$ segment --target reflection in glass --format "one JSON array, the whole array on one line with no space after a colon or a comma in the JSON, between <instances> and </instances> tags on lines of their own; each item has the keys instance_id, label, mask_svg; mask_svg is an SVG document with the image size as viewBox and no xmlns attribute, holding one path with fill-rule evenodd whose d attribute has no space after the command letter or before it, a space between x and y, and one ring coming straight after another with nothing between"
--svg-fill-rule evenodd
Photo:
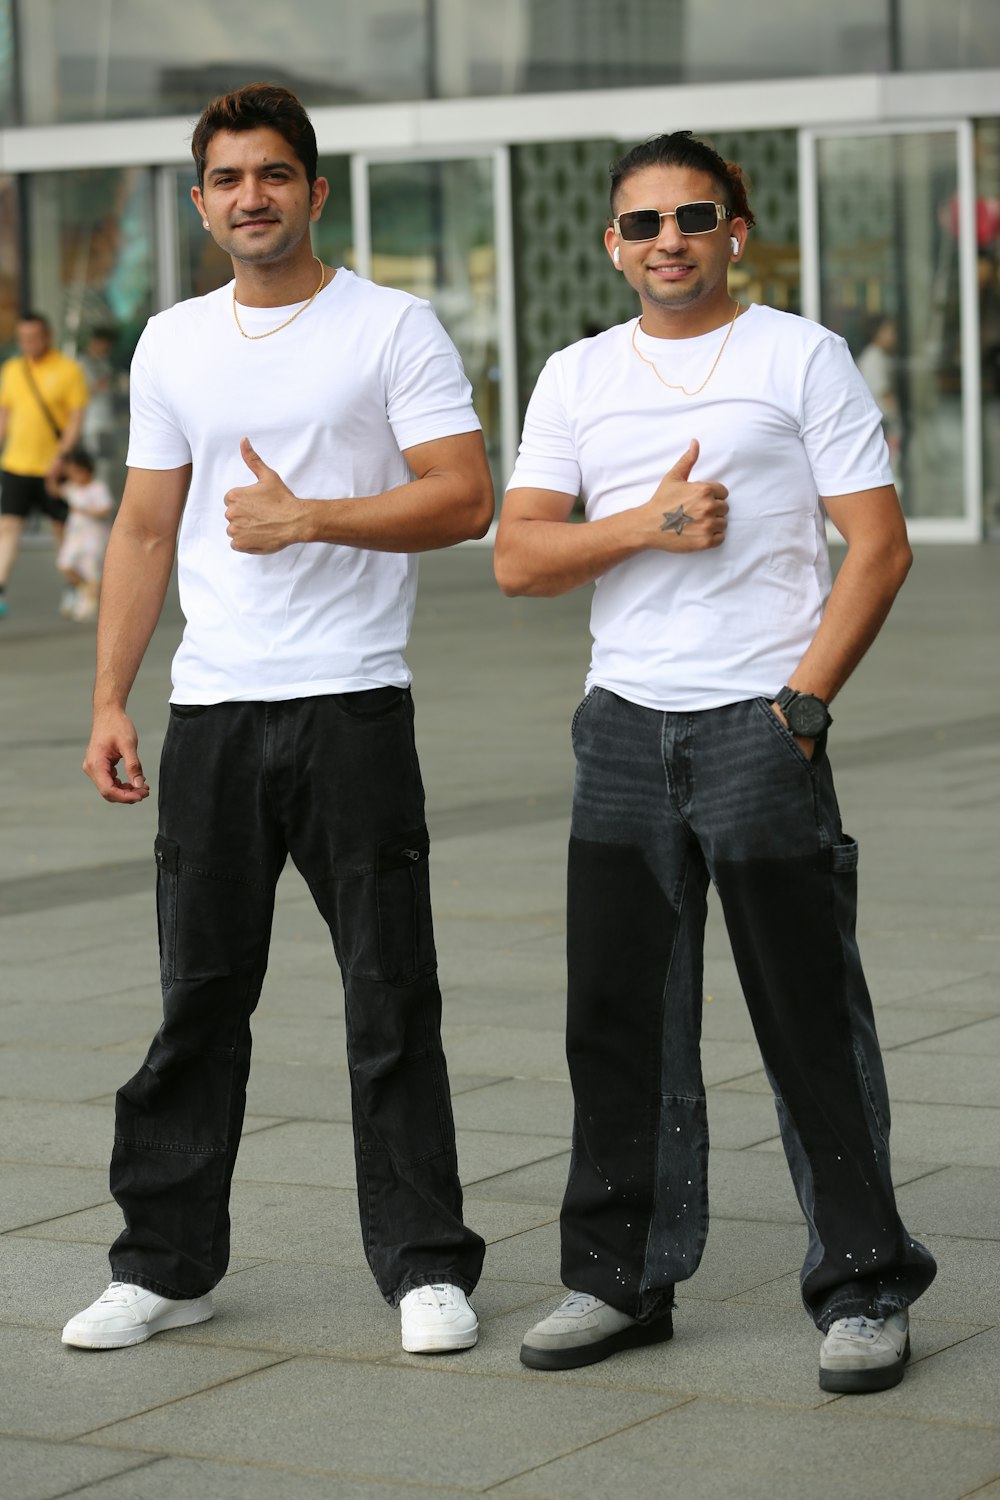
<instances>
[{"instance_id":1,"label":"reflection in glass","mask_svg":"<svg viewBox=\"0 0 1000 1500\"><path fill-rule=\"evenodd\" d=\"M996 0L952 0L945 6L938 0L900 0L900 56L897 66L908 71L998 67L1000 63L1000 22Z\"/></svg>"},{"instance_id":2,"label":"reflection in glass","mask_svg":"<svg viewBox=\"0 0 1000 1500\"><path fill-rule=\"evenodd\" d=\"M1000 539L1000 120L979 121L976 128L975 147L977 191L976 214L976 256L979 305L982 407L984 516L988 534Z\"/></svg>"},{"instance_id":3,"label":"reflection in glass","mask_svg":"<svg viewBox=\"0 0 1000 1500\"><path fill-rule=\"evenodd\" d=\"M428 89L426 0L366 0L362 6L346 0L282 0L281 6L255 0L171 0L20 0L19 18L30 123L167 115L195 115L216 95L260 79L289 86L310 106L422 97Z\"/></svg>"},{"instance_id":4,"label":"reflection in glass","mask_svg":"<svg viewBox=\"0 0 1000 1500\"><path fill-rule=\"evenodd\" d=\"M31 248L31 304L50 316L57 342L68 354L101 361L109 380L100 387L107 400L103 406L101 452L104 476L120 490L127 433L127 373L134 347L152 308L152 225L150 173L141 168L110 168L85 171L36 174L31 178L27 197Z\"/></svg>"},{"instance_id":5,"label":"reflection in glass","mask_svg":"<svg viewBox=\"0 0 1000 1500\"><path fill-rule=\"evenodd\" d=\"M740 7L727 0L493 0L488 4L456 0L284 0L279 7L265 0L120 0L16 0L22 64L22 93L31 123L198 113L208 98L260 78L288 85L310 106L441 97L468 97L603 88L1000 65L1000 32L993 0L840 0L834 7L811 0L760 0ZM0 67L3 55L3 17L12 0L0 0Z\"/></svg>"},{"instance_id":6,"label":"reflection in glass","mask_svg":"<svg viewBox=\"0 0 1000 1500\"><path fill-rule=\"evenodd\" d=\"M373 162L369 171L373 281L401 288L430 301L458 349L473 389L475 408L483 427L495 485L500 485L499 331L493 208L493 162L489 157L438 161Z\"/></svg>"},{"instance_id":7,"label":"reflection in glass","mask_svg":"<svg viewBox=\"0 0 1000 1500\"><path fill-rule=\"evenodd\" d=\"M21 300L18 231L19 220L17 178L0 175L0 360L15 351L14 334L18 311Z\"/></svg>"},{"instance_id":8,"label":"reflection in glass","mask_svg":"<svg viewBox=\"0 0 1000 1500\"><path fill-rule=\"evenodd\" d=\"M17 87L14 30L13 0L0 0L0 128L17 124Z\"/></svg>"},{"instance_id":9,"label":"reflection in glass","mask_svg":"<svg viewBox=\"0 0 1000 1500\"><path fill-rule=\"evenodd\" d=\"M952 132L825 138L818 141L821 321L845 337L868 378L882 410L903 508L909 516L960 517L964 512L961 363L956 140Z\"/></svg>"}]
</instances>

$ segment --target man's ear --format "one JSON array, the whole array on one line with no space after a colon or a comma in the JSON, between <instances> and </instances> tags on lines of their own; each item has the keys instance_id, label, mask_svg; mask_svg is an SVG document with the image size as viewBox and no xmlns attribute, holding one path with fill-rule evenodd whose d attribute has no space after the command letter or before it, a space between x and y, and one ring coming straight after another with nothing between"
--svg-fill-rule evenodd
<instances>
[{"instance_id":1,"label":"man's ear","mask_svg":"<svg viewBox=\"0 0 1000 1500\"><path fill-rule=\"evenodd\" d=\"M318 220L328 198L330 189L328 180L318 176L313 182L310 193L310 223Z\"/></svg>"}]
</instances>

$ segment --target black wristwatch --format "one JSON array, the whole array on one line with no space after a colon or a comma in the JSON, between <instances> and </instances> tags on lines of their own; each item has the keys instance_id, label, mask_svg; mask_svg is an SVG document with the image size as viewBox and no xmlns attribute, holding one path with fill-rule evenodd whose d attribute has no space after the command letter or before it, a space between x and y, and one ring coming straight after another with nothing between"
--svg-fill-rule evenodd
<instances>
[{"instance_id":1,"label":"black wristwatch","mask_svg":"<svg viewBox=\"0 0 1000 1500\"><path fill-rule=\"evenodd\" d=\"M782 711L789 727L794 734L802 737L816 739L832 722L832 717L825 702L815 695L799 692L785 685L775 696L773 700Z\"/></svg>"}]
</instances>

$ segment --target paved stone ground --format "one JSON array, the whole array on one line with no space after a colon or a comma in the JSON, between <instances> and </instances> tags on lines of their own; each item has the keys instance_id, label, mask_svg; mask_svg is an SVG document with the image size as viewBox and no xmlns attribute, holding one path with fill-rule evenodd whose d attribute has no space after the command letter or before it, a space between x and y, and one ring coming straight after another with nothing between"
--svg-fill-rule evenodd
<instances>
[{"instance_id":1,"label":"paved stone ground","mask_svg":"<svg viewBox=\"0 0 1000 1500\"><path fill-rule=\"evenodd\" d=\"M56 619L51 552L26 551L0 634L0 1225L4 1272L0 1286L0 1492L14 1500L84 1495L93 1500L389 1500L486 1494L530 1500L597 1500L682 1494L689 1500L882 1495L931 1500L1000 1496L997 1326L998 1146L1000 771L1000 549L924 549L877 647L838 702L832 752L847 827L862 839L862 938L893 1090L895 1170L903 1216L940 1258L940 1277L914 1313L914 1363L899 1389L868 1398L829 1398L816 1385L818 1337L799 1306L796 1275L805 1235L776 1138L776 1122L715 909L709 932L704 1060L710 1091L713 1226L704 1263L680 1297L674 1342L561 1376L525 1372L516 1359L521 1332L558 1298L557 1217L572 1113L563 1052L563 871L571 772L567 726L586 668L588 591L557 601L504 601L493 588L486 548L427 558L411 660L418 680L418 728L428 785L439 952L468 1217L489 1240L476 1351L433 1361L400 1353L397 1316L381 1302L364 1264L357 1226L339 987L326 934L295 871L282 877L270 975L258 1016L249 1116L234 1189L234 1267L218 1291L215 1321L115 1354L66 1351L57 1331L106 1284L105 1248L119 1220L106 1188L113 1089L138 1066L157 1021L152 890L153 808L106 808L81 776L94 632ZM133 700L148 774L154 772L178 613L170 603Z\"/></svg>"}]
</instances>

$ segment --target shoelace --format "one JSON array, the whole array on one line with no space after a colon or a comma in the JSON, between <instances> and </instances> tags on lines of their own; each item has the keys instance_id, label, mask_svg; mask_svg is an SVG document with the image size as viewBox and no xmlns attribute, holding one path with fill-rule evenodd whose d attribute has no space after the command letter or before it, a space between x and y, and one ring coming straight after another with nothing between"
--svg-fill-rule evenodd
<instances>
[{"instance_id":1,"label":"shoelace","mask_svg":"<svg viewBox=\"0 0 1000 1500\"><path fill-rule=\"evenodd\" d=\"M418 1288L417 1302L421 1305L429 1307L448 1307L453 1300L454 1288L449 1284L426 1284Z\"/></svg>"},{"instance_id":2,"label":"shoelace","mask_svg":"<svg viewBox=\"0 0 1000 1500\"><path fill-rule=\"evenodd\" d=\"M873 1320L863 1315L860 1315L838 1320L838 1331L853 1337L860 1337L872 1340L876 1339L881 1331L884 1319Z\"/></svg>"},{"instance_id":3,"label":"shoelace","mask_svg":"<svg viewBox=\"0 0 1000 1500\"><path fill-rule=\"evenodd\" d=\"M99 1300L100 1304L108 1304L123 1303L129 1301L134 1294L139 1293L142 1289L133 1284L113 1281Z\"/></svg>"},{"instance_id":4,"label":"shoelace","mask_svg":"<svg viewBox=\"0 0 1000 1500\"><path fill-rule=\"evenodd\" d=\"M570 1311L580 1311L585 1312L590 1311L593 1307L601 1305L601 1300L590 1294L582 1292L572 1292L562 1301L561 1308Z\"/></svg>"}]
</instances>

